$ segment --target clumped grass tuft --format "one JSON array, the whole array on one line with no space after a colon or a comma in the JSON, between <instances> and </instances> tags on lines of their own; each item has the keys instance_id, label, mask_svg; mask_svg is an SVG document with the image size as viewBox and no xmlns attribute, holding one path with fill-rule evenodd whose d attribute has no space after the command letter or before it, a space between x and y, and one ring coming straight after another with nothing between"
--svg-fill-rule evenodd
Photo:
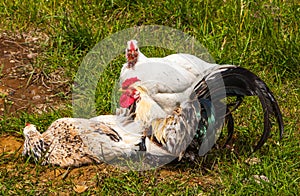
<instances>
[{"instance_id":1,"label":"clumped grass tuft","mask_svg":"<svg viewBox=\"0 0 300 196\"><path fill-rule=\"evenodd\" d=\"M19 152L5 152L2 145L0 151L0 195L24 195L68 193L78 194L78 190L73 187L78 184L89 188L82 195L104 194L111 195L252 195L299 195L300 139L299 103L300 85L299 81L300 59L300 5L299 1L267 0L257 1L249 0L231 1L170 1L137 1L131 2L118 0L110 1L97 1L83 0L74 2L62 0L52 1L14 0L3 0L0 4L0 33L6 32L11 37L30 31L37 31L46 34L49 40L41 45L41 54L32 66L42 70L46 75L58 69L64 69L64 77L72 83L83 58L94 45L113 33L138 25L165 25L181 30L196 38L206 47L217 63L241 65L255 73L265 81L276 97L282 111L285 125L285 132L282 140L278 141L278 130L275 126L271 137L261 150L250 155L246 152L256 144L262 129L262 116L261 107L257 98L247 98L242 106L234 113L236 130L234 137L235 143L231 149L215 149L196 163L175 164L151 171L143 172L123 172L106 165L66 170L49 166L41 166L32 160L22 157ZM54 120L62 117L71 116L72 108L63 111L57 110L42 114L35 114L23 112L16 114L6 114L0 117L0 132L4 138L8 135L15 135L18 143L22 144L22 129L27 121L36 125L43 132ZM111 61L99 79L95 99L97 114L112 113L112 89L116 83L120 69L125 60L122 55ZM148 47L141 50L149 56L165 56L173 51ZM253 164L246 163L249 157L257 162ZM263 175L265 180L256 178Z\"/></svg>"}]
</instances>

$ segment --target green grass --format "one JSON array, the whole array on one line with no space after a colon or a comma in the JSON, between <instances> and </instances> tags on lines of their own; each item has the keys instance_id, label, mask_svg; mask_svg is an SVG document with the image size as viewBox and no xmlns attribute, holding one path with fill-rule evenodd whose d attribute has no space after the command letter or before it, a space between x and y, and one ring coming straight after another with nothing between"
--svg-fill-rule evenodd
<instances>
[{"instance_id":1,"label":"green grass","mask_svg":"<svg viewBox=\"0 0 300 196\"><path fill-rule=\"evenodd\" d=\"M41 42L41 54L33 66L48 74L61 67L65 72L64 77L72 82L83 58L94 45L106 37L121 30L139 25L164 25L181 30L199 40L209 51L217 63L239 65L252 71L262 78L274 93L282 110L285 127L285 132L282 140L278 142L277 128L261 150L249 156L259 158L261 162L250 166L244 162L249 157L246 152L247 146L255 144L262 129L261 108L257 99L249 98L235 114L236 138L236 147L239 151L239 156L229 150L213 150L198 164L185 163L143 173L114 171L110 173L93 165L91 179L81 180L90 187L83 195L95 194L126 195L198 195L299 195L300 175L300 144L299 99L300 89L299 75L300 65L300 3L295 0L286 1L280 0L246 1L225 1L211 0L178 2L142 1L137 2L119 1L95 1L83 0L76 2L61 0L43 2L32 0L19 1L1 0L0 5L0 32L6 32L12 37L21 33L31 31L45 33L49 38L48 42ZM9 154L1 153L0 158L0 194L49 194L62 192L76 194L73 187L77 179L75 175L64 178L47 178L47 172L58 171L56 167L36 165L17 154ZM65 116L71 116L71 108L66 111L55 111L39 115L22 112L17 115L9 114L0 117L0 131L3 135L7 133L18 136L21 142L22 128L25 122L31 122L43 130L56 119ZM106 90L112 88L124 59L120 56L108 66L98 83L96 101L98 114L111 113L111 93ZM256 183L252 175L263 175L268 177L269 182ZM164 50L145 49L148 56L160 56ZM171 176L161 171L174 172ZM84 167L83 172L88 168Z\"/></svg>"}]
</instances>

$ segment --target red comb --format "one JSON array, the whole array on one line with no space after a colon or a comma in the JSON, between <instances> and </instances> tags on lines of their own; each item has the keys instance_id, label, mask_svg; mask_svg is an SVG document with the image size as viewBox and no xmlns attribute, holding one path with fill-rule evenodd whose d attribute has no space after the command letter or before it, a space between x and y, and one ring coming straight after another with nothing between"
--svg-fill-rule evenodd
<instances>
[{"instance_id":1,"label":"red comb","mask_svg":"<svg viewBox=\"0 0 300 196\"><path fill-rule=\"evenodd\" d=\"M132 77L134 78L129 78L125 80L122 84L122 88L124 89L127 88L132 84L138 81L139 81L141 80L136 77Z\"/></svg>"},{"instance_id":2,"label":"red comb","mask_svg":"<svg viewBox=\"0 0 300 196\"><path fill-rule=\"evenodd\" d=\"M131 50L135 50L135 46L133 41L130 41L130 48Z\"/></svg>"},{"instance_id":3,"label":"red comb","mask_svg":"<svg viewBox=\"0 0 300 196\"><path fill-rule=\"evenodd\" d=\"M25 125L28 126L32 124L29 123L27 121Z\"/></svg>"}]
</instances>

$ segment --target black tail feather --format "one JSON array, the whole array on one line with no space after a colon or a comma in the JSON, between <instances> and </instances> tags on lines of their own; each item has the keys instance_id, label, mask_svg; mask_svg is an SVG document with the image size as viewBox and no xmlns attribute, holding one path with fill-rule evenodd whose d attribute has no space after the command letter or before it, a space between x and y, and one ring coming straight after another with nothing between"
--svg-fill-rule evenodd
<instances>
[{"instance_id":1,"label":"black tail feather","mask_svg":"<svg viewBox=\"0 0 300 196\"><path fill-rule=\"evenodd\" d=\"M257 76L251 72L246 69L240 67L236 67L227 67L221 68L221 71L209 75L196 86L195 91L198 95L200 99L201 98L211 99L212 96L217 97L220 101L225 97L237 97L236 102L232 110L229 110L229 105L227 105L226 116L218 117L227 120L228 132L228 138L226 143L231 139L233 132L233 118L231 112L237 108L242 102L242 97L247 96L258 96L263 108L264 112L264 131L260 139L254 149L255 152L258 149L263 146L270 134L271 129L272 125L271 121L272 117L275 117L279 126L280 138L281 138L284 130L283 121L281 113L277 102L272 93L264 82ZM222 90L223 92L225 86L226 95L222 94ZM224 85L217 85L224 83Z\"/></svg>"},{"instance_id":2,"label":"black tail feather","mask_svg":"<svg viewBox=\"0 0 300 196\"><path fill-rule=\"evenodd\" d=\"M223 148L226 147L226 146L232 138L233 137L234 129L234 120L232 114L229 110L230 109L227 109L227 113L225 121L227 125L227 129L228 135L225 143L223 147Z\"/></svg>"},{"instance_id":3,"label":"black tail feather","mask_svg":"<svg viewBox=\"0 0 300 196\"><path fill-rule=\"evenodd\" d=\"M227 96L235 96L254 95L258 96L262 105L264 112L264 132L256 146L253 150L256 150L263 146L265 142L270 134L271 129L272 125L270 120L273 116L276 118L279 126L280 134L281 139L284 129L282 117L278 104L272 93L267 86L261 79L251 72L246 69L239 67L229 69L223 72L221 72L225 86L227 94ZM236 87L239 90L235 91Z\"/></svg>"}]
</instances>

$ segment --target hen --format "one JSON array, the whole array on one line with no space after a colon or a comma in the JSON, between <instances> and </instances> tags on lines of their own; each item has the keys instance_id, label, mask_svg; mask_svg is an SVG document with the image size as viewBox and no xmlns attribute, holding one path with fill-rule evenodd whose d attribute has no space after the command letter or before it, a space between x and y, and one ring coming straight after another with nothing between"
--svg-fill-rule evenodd
<instances>
[{"instance_id":1,"label":"hen","mask_svg":"<svg viewBox=\"0 0 300 196\"><path fill-rule=\"evenodd\" d=\"M61 118L52 123L48 129L43 134L39 133L34 125L28 123L23 132L25 138L23 151L23 155L30 155L37 161L39 161L43 164L50 164L59 165L63 167L72 166L78 166L95 162L109 162L118 157L129 154L140 149L141 138L139 132L139 125L135 123L131 123L131 125L126 125L120 126L117 122L126 124L128 119L127 115L120 114L118 117L114 115L105 115L90 119L72 118ZM130 129L134 134L128 134L124 129ZM126 112L126 110L120 112Z\"/></svg>"}]
</instances>

